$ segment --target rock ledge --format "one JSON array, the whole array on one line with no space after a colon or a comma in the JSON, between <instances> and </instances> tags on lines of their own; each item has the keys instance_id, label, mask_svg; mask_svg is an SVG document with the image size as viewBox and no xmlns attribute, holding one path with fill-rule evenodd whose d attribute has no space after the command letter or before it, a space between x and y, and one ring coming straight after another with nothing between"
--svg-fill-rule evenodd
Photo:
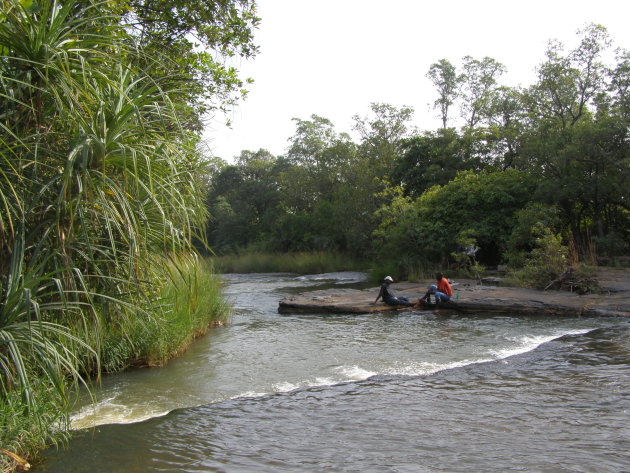
<instances>
[{"instance_id":1,"label":"rock ledge","mask_svg":"<svg viewBox=\"0 0 630 473\"><path fill-rule=\"evenodd\" d=\"M600 284L605 290L602 294L581 295L559 291L539 291L520 288L477 285L472 281L459 281L454 288L454 297L450 302L442 304L438 308L430 307L412 308L387 306L381 302L373 304L379 289L375 288L364 290L346 289L315 291L287 297L279 302L278 313L340 313L359 314L398 310L434 310L441 313L526 315L593 316L630 316L630 271L605 268L598 273ZM423 294L430 281L416 283L402 282L391 285L397 295L408 297L412 301L417 301Z\"/></svg>"}]
</instances>

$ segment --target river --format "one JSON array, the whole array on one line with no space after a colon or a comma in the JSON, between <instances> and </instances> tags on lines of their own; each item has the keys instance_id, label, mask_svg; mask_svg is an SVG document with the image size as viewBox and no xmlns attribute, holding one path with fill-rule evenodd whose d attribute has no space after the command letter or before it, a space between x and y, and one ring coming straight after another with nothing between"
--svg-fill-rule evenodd
<instances>
[{"instance_id":1,"label":"river","mask_svg":"<svg viewBox=\"0 0 630 473\"><path fill-rule=\"evenodd\" d=\"M93 473L188 472L258 473L293 472L421 473L426 472L630 472L630 325L626 319L471 316L442 316L426 311L356 315L278 315L278 300L290 294L329 287L366 287L364 273L337 273L311 276L279 274L225 275L225 293L235 309L230 322L195 342L189 351L164 367L138 370L105 377L93 405L84 400L73 416L75 431L68 448L50 449L35 472Z\"/></svg>"}]
</instances>

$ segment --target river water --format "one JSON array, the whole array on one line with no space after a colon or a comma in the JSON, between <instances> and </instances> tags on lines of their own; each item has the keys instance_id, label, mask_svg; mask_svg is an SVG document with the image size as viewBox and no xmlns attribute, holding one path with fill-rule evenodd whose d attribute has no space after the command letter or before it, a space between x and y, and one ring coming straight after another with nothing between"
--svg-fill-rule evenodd
<instances>
[{"instance_id":1,"label":"river water","mask_svg":"<svg viewBox=\"0 0 630 473\"><path fill-rule=\"evenodd\" d=\"M207 472L245 473L300 472L414 473L431 472L630 472L630 325L626 319L471 316L442 316L426 311L356 315L278 315L278 301L285 295L329 287L366 287L364 273L336 273L312 276L274 274L226 275L225 293L235 308L230 324L213 330L195 343L187 353L164 367L139 370L106 377L93 405L78 406L72 421L76 431L67 449L51 449L34 471L74 473Z\"/></svg>"}]
</instances>

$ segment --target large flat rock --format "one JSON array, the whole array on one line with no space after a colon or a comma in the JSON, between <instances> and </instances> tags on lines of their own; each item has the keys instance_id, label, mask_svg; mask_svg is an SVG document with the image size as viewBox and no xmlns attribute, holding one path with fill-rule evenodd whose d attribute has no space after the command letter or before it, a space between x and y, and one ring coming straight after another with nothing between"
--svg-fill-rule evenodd
<instances>
[{"instance_id":1,"label":"large flat rock","mask_svg":"<svg viewBox=\"0 0 630 473\"><path fill-rule=\"evenodd\" d=\"M368 313L397 310L435 310L441 313L455 312L466 314L549 315L576 316L630 316L630 270L608 270L600 283L605 290L602 294L582 295L560 291L539 291L520 288L478 285L471 281L461 281L454 286L454 296L451 302L445 303L436 308L432 307L413 308L388 306L381 302L373 304L379 291L378 287L364 290L344 289L314 291L286 297L280 301L278 311L282 313ZM401 282L391 285L397 296L407 296L410 301L417 301L424 293L431 280L418 283Z\"/></svg>"}]
</instances>

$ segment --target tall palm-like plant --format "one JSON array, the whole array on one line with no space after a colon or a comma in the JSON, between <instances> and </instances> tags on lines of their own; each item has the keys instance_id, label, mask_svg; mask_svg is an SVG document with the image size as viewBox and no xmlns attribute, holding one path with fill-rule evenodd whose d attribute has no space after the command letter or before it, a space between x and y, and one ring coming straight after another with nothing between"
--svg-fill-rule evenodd
<instances>
[{"instance_id":1,"label":"tall palm-like plant","mask_svg":"<svg viewBox=\"0 0 630 473\"><path fill-rule=\"evenodd\" d=\"M161 254L190 250L193 229L202 228L206 211L195 187L197 158L185 132L180 127L170 98L178 81L168 78L169 89L135 69L140 51L103 5L73 2L0 0L0 86L0 330L0 401L8 391L20 389L28 406L33 402L32 375L47 379L62 395L67 378L78 380L87 345L75 334L98 333L103 322L116 326L124 317L152 317L147 309L155 296L154 282L160 278L152 259Z\"/></svg>"},{"instance_id":2,"label":"tall palm-like plant","mask_svg":"<svg viewBox=\"0 0 630 473\"><path fill-rule=\"evenodd\" d=\"M76 57L72 52L69 40L81 26L82 21L71 17L71 8L53 4L43 5L36 15L34 5L29 9L17 2L3 0L0 27L0 49L3 55L0 65L0 79L2 84L0 114L0 196L4 209L0 223L0 343L1 395L13 390L21 391L28 409L33 406L32 375L43 376L62 394L65 386L64 378L67 373L77 373L75 361L67 347L75 340L68 329L55 323L54 311L70 308L67 291L60 282L60 272L54 265L55 247L48 244L51 235L56 232L49 219L52 206L44 192L45 182L53 172L51 156L56 148L52 130L55 119L47 114L52 105L62 111L67 98L61 90L72 90L72 75L67 73Z\"/></svg>"}]
</instances>

